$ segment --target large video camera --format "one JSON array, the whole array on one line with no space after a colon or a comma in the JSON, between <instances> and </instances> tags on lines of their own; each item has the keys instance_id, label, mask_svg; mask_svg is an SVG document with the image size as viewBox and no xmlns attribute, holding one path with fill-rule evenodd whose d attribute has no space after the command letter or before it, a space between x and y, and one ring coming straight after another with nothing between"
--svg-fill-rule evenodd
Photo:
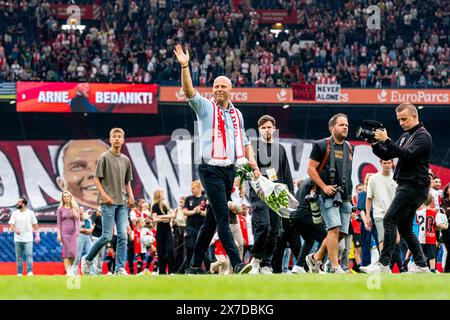
<instances>
[{"instance_id":1,"label":"large video camera","mask_svg":"<svg viewBox=\"0 0 450 320\"><path fill-rule=\"evenodd\" d=\"M375 131L378 129L384 129L384 127L382 123L374 120L363 120L363 122L361 126L356 130L356 137L357 137L366 141L370 143L376 142L375 135Z\"/></svg>"}]
</instances>

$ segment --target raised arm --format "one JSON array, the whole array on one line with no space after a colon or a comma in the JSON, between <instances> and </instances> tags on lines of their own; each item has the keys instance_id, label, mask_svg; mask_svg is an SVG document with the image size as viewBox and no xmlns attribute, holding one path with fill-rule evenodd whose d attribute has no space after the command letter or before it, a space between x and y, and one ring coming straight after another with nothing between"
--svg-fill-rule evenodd
<instances>
[{"instance_id":1,"label":"raised arm","mask_svg":"<svg viewBox=\"0 0 450 320\"><path fill-rule=\"evenodd\" d=\"M186 49L186 53L184 53L182 48L181 45L177 44L175 48L174 53L177 59L180 64L181 70L181 79L182 87L185 93L187 98L192 98L195 94L195 90L193 86L192 79L190 74L189 65L189 51L190 50Z\"/></svg>"}]
</instances>

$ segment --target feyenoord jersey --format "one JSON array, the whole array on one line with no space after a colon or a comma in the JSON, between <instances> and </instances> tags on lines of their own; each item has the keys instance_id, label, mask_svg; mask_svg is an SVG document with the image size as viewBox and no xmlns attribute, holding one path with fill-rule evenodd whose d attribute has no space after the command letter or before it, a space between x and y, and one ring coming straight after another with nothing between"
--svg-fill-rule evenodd
<instances>
[{"instance_id":1,"label":"feyenoord jersey","mask_svg":"<svg viewBox=\"0 0 450 320\"><path fill-rule=\"evenodd\" d=\"M416 212L416 217L417 223L419 227L419 242L422 244L436 244L436 224L435 219L436 215L436 211L432 209L423 209Z\"/></svg>"},{"instance_id":2,"label":"feyenoord jersey","mask_svg":"<svg viewBox=\"0 0 450 320\"><path fill-rule=\"evenodd\" d=\"M136 228L135 227L133 231L134 233L134 246L135 254L146 253L147 251L146 247L144 243L143 239L145 235L151 235L153 236L149 229L144 227L140 231Z\"/></svg>"}]
</instances>

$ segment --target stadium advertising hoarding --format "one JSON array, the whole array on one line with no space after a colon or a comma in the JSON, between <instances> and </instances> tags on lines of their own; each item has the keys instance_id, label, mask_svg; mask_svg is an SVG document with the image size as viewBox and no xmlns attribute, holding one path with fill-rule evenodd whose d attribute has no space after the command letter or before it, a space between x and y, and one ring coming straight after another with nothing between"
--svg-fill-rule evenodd
<instances>
[{"instance_id":1,"label":"stadium advertising hoarding","mask_svg":"<svg viewBox=\"0 0 450 320\"><path fill-rule=\"evenodd\" d=\"M0 223L7 223L10 213L14 210L18 198L23 195L28 198L28 207L36 211L40 222L56 222L55 212L59 203L62 190L67 189L73 194L78 204L90 210L97 208L97 191L93 182L93 175L98 157L110 147L105 141L98 139L85 140L3 141L0 145ZM200 163L198 140L185 135L180 140L163 135L149 137L127 138L122 151L130 158L133 168L132 188L136 199L143 197L149 202L156 188L162 187L171 206L175 207L178 199L191 193L191 182L198 177L196 166ZM312 147L312 139L283 138L279 141L285 147L293 178L304 179L307 175L307 165ZM373 154L370 145L358 141L351 141L356 146L353 161L354 166L352 178L354 185L363 181L366 173L379 171L380 167L379 159ZM432 170L442 179L443 185L450 180L450 168L442 167L438 165L431 165Z\"/></svg>"},{"instance_id":2,"label":"stadium advertising hoarding","mask_svg":"<svg viewBox=\"0 0 450 320\"><path fill-rule=\"evenodd\" d=\"M238 104L327 104L377 104L394 105L409 101L418 105L450 105L450 89L357 89L341 88L340 85L321 85L323 84L311 85L300 84L292 86L294 88L247 88L237 87L232 89L231 100ZM181 87L160 87L159 101L163 103L173 103L186 101L186 97ZM211 99L212 96L212 90L209 86L196 88L201 95Z\"/></svg>"},{"instance_id":3,"label":"stadium advertising hoarding","mask_svg":"<svg viewBox=\"0 0 450 320\"><path fill-rule=\"evenodd\" d=\"M77 83L69 82L65 83L57 82L17 82L17 112L102 112L125 113L157 113L157 98L158 86L147 84L135 84L117 83L113 84L105 83Z\"/></svg>"}]
</instances>

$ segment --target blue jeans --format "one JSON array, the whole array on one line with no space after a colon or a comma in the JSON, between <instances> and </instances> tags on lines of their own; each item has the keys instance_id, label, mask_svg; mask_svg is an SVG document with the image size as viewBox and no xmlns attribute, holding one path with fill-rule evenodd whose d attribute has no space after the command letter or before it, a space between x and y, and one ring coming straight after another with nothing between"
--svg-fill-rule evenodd
<instances>
[{"instance_id":1,"label":"blue jeans","mask_svg":"<svg viewBox=\"0 0 450 320\"><path fill-rule=\"evenodd\" d=\"M321 196L319 196L320 207L324 223L327 231L331 229L336 227L340 227L340 232L348 235L349 229L351 210L351 205L349 201L345 201L338 207L333 206L333 198L325 198L325 199Z\"/></svg>"},{"instance_id":2,"label":"blue jeans","mask_svg":"<svg viewBox=\"0 0 450 320\"><path fill-rule=\"evenodd\" d=\"M285 248L282 260L282 272L285 273L289 271L289 264L291 252L291 249L289 248ZM294 264L295 266L295 263Z\"/></svg>"},{"instance_id":3,"label":"blue jeans","mask_svg":"<svg viewBox=\"0 0 450 320\"><path fill-rule=\"evenodd\" d=\"M23 255L25 254L27 268L27 272L32 272L33 255L32 254L33 246L33 242L15 242L15 251L16 255L17 273L19 274L23 274Z\"/></svg>"},{"instance_id":4,"label":"blue jeans","mask_svg":"<svg viewBox=\"0 0 450 320\"><path fill-rule=\"evenodd\" d=\"M86 257L87 262L92 262L103 247L112 240L114 223L115 223L117 231L116 265L115 271L125 267L125 263L127 259L127 236L128 214L127 205L109 205L101 204L102 216L102 235L93 245Z\"/></svg>"},{"instance_id":5,"label":"blue jeans","mask_svg":"<svg viewBox=\"0 0 450 320\"><path fill-rule=\"evenodd\" d=\"M72 270L75 274L78 274L78 266L81 260L81 257L89 252L92 246L92 240L90 235L88 235L80 233L78 239L78 254L75 260L73 265ZM91 270L91 274L95 272L94 265L92 265Z\"/></svg>"}]
</instances>

